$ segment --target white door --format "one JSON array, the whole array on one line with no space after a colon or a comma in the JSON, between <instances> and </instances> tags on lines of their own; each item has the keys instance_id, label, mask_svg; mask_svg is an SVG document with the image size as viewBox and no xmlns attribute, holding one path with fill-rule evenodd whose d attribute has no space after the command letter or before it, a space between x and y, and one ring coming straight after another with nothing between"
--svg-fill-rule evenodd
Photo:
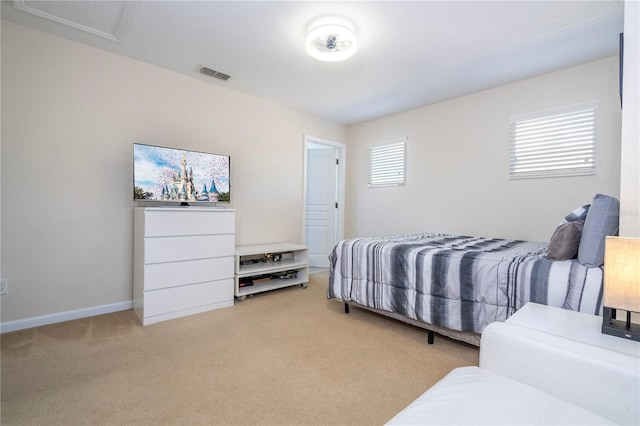
<instances>
[{"instance_id":1,"label":"white door","mask_svg":"<svg viewBox=\"0 0 640 426\"><path fill-rule=\"evenodd\" d=\"M336 183L337 173L337 148L324 146L316 148L307 148L306 196L305 217L305 228L306 244L309 250L309 266L329 268L328 256L336 242L337 187Z\"/></svg>"}]
</instances>

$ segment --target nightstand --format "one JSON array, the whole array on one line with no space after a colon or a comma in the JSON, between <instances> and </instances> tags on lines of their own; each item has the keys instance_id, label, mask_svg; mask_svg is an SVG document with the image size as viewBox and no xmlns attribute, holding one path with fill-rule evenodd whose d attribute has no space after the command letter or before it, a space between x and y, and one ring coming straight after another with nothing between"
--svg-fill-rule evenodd
<instances>
[{"instance_id":1,"label":"nightstand","mask_svg":"<svg viewBox=\"0 0 640 426\"><path fill-rule=\"evenodd\" d=\"M609 350L615 351L640 358L640 343L601 333L602 317L529 302L505 322L525 327L531 328L561 337Z\"/></svg>"}]
</instances>

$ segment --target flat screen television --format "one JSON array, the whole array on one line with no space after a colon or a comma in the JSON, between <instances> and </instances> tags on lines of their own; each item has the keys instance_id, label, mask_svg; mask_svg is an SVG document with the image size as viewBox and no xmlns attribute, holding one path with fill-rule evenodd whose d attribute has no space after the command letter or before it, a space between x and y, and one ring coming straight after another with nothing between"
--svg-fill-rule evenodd
<instances>
[{"instance_id":1,"label":"flat screen television","mask_svg":"<svg viewBox=\"0 0 640 426\"><path fill-rule=\"evenodd\" d=\"M144 202L187 205L203 205L217 203L230 203L230 156L182 149L134 143L133 150L133 160L134 182L133 196L135 201Z\"/></svg>"}]
</instances>

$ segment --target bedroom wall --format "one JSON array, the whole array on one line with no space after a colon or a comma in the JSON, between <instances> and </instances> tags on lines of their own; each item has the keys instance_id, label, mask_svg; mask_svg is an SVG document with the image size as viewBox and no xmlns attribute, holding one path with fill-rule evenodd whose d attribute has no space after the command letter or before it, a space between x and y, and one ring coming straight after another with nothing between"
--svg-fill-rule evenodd
<instances>
[{"instance_id":1,"label":"bedroom wall","mask_svg":"<svg viewBox=\"0 0 640 426\"><path fill-rule=\"evenodd\" d=\"M1 175L2 195L2 277L10 279L9 293L1 297L2 323L67 312L91 315L97 306L109 310L126 309L132 298L133 203L132 198L132 147L133 141L229 154L232 158L232 207L236 209L237 244L248 244L278 241L302 242L302 218L303 134L308 134L334 141L345 141L344 127L292 109L179 74L3 21L2 26L2 131Z\"/></svg>"},{"instance_id":2,"label":"bedroom wall","mask_svg":"<svg viewBox=\"0 0 640 426\"><path fill-rule=\"evenodd\" d=\"M630 237L640 238L640 100L640 2L627 0L625 4L624 39L624 75L623 82L624 88L622 120L621 164L621 190L620 235Z\"/></svg>"},{"instance_id":3,"label":"bedroom wall","mask_svg":"<svg viewBox=\"0 0 640 426\"><path fill-rule=\"evenodd\" d=\"M484 91L471 95L397 114L350 127L348 131L349 164L347 182L347 214L346 233L347 237L424 232L441 232L543 241L548 240L559 221L577 206L590 203L595 193L604 193L618 197L620 185L620 102L618 92L618 60L616 56ZM580 103L600 99L597 122L597 174L592 176L512 180L508 180L509 148L509 116ZM408 136L407 159L407 185L398 187L367 188L367 144L401 137Z\"/></svg>"}]
</instances>

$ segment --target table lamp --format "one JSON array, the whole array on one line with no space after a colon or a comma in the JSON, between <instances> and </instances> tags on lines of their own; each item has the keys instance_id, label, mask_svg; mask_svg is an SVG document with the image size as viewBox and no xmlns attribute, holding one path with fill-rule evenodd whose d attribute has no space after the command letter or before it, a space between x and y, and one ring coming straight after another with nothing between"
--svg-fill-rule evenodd
<instances>
[{"instance_id":1,"label":"table lamp","mask_svg":"<svg viewBox=\"0 0 640 426\"><path fill-rule=\"evenodd\" d=\"M640 238L614 237L606 237L605 245L604 278L603 319L602 333L637 341L640 341L640 324L631 323L631 312L640 312ZM616 309L627 311L626 321L616 320Z\"/></svg>"}]
</instances>

